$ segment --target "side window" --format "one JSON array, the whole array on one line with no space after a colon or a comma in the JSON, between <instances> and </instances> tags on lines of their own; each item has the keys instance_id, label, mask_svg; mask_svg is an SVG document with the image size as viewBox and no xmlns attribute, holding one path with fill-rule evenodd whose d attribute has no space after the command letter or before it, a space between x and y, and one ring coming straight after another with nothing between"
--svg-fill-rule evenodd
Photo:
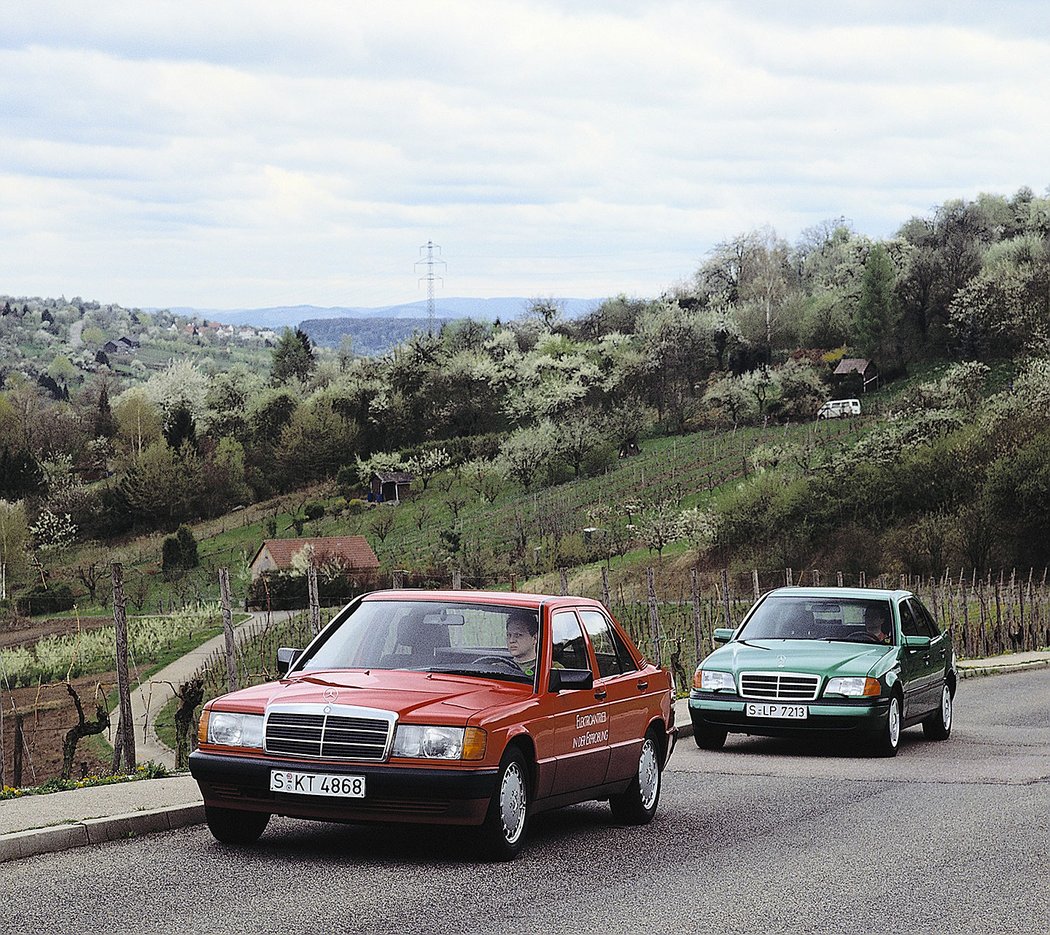
<instances>
[{"instance_id":1,"label":"side window","mask_svg":"<svg viewBox=\"0 0 1050 935\"><path fill-rule=\"evenodd\" d=\"M913 613L918 620L923 631L922 635L929 635L932 639L941 635L940 629L929 611L921 602L913 598L908 601L912 606Z\"/></svg>"},{"instance_id":2,"label":"side window","mask_svg":"<svg viewBox=\"0 0 1050 935\"><path fill-rule=\"evenodd\" d=\"M615 632L609 620L599 611L579 611L594 649L599 669L599 677L607 677L617 675L634 668L625 647L618 647Z\"/></svg>"},{"instance_id":3,"label":"side window","mask_svg":"<svg viewBox=\"0 0 1050 935\"><path fill-rule=\"evenodd\" d=\"M582 629L575 613L570 611L554 613L552 622L553 664L569 669L591 669Z\"/></svg>"},{"instance_id":4,"label":"side window","mask_svg":"<svg viewBox=\"0 0 1050 935\"><path fill-rule=\"evenodd\" d=\"M905 600L900 602L899 609L902 632L904 636L928 636L925 626L916 619L908 602Z\"/></svg>"}]
</instances>

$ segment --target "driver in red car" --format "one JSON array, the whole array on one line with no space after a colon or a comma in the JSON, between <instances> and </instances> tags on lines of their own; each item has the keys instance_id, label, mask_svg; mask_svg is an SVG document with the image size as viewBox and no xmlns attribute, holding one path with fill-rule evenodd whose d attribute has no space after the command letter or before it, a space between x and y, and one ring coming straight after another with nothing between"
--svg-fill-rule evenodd
<instances>
[{"instance_id":1,"label":"driver in red car","mask_svg":"<svg viewBox=\"0 0 1050 935\"><path fill-rule=\"evenodd\" d=\"M534 675L536 664L538 637L538 620L535 614L527 612L517 612L508 616L506 627L506 635L507 645L514 662L528 675Z\"/></svg>"}]
</instances>

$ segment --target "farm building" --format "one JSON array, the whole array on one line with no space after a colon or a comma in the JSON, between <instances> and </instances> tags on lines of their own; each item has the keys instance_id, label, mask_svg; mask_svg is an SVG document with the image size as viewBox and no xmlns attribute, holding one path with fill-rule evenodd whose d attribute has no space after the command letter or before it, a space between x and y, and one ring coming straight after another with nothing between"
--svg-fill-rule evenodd
<instances>
[{"instance_id":1,"label":"farm building","mask_svg":"<svg viewBox=\"0 0 1050 935\"><path fill-rule=\"evenodd\" d=\"M264 572L288 570L293 567L293 561L305 548L312 549L312 562L316 565L332 562L338 563L348 570L374 570L379 568L379 560L363 535L340 537L323 537L264 540L250 563L252 580L256 581Z\"/></svg>"}]
</instances>

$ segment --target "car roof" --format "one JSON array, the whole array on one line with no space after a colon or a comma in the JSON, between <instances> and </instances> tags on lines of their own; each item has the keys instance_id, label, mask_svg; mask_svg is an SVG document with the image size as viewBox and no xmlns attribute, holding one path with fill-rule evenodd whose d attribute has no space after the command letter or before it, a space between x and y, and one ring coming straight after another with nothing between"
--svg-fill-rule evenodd
<instances>
[{"instance_id":1,"label":"car roof","mask_svg":"<svg viewBox=\"0 0 1050 935\"><path fill-rule=\"evenodd\" d=\"M426 601L475 604L479 603L536 609L544 605L560 605L567 606L586 605L596 607L602 606L597 600L575 596L556 596L523 592L401 589L375 591L362 595L362 601Z\"/></svg>"},{"instance_id":2,"label":"car roof","mask_svg":"<svg viewBox=\"0 0 1050 935\"><path fill-rule=\"evenodd\" d=\"M845 587L796 587L779 587L767 593L765 597L779 596L808 597L826 599L834 598L847 599L892 600L913 596L912 591L897 589L857 588Z\"/></svg>"}]
</instances>

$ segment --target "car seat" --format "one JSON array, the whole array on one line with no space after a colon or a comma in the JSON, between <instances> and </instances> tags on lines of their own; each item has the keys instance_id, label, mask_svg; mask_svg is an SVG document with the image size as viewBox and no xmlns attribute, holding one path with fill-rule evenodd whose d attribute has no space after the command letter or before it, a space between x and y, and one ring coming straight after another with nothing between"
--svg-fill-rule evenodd
<instances>
[{"instance_id":1,"label":"car seat","mask_svg":"<svg viewBox=\"0 0 1050 935\"><path fill-rule=\"evenodd\" d=\"M383 656L380 662L380 668L413 668L433 665L438 649L451 647L448 626L443 624L423 622L428 611L419 610L410 612L397 623L397 636L393 652Z\"/></svg>"}]
</instances>

